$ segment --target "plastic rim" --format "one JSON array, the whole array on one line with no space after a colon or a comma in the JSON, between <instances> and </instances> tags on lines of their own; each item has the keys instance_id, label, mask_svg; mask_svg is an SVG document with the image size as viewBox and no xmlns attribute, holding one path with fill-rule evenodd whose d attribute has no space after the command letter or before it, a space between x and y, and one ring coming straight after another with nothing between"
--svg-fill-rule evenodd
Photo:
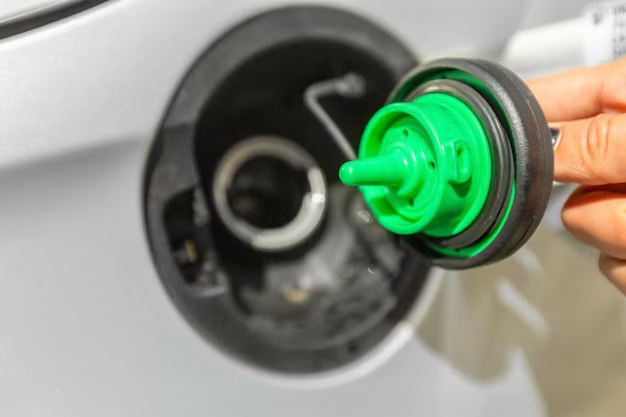
<instances>
[{"instance_id":1,"label":"plastic rim","mask_svg":"<svg viewBox=\"0 0 626 417\"><path fill-rule=\"evenodd\" d=\"M441 238L434 238L423 234L424 239L429 241L433 246L445 249L457 249L467 247L477 242L488 233L495 230L498 226L498 220L506 211L502 209L511 196L511 191L514 174L514 161L510 141L502 125L486 100L475 90L469 86L458 81L446 79L439 79L427 82L412 92L406 101L412 101L420 96L436 92L451 95L463 101L476 114L485 130L491 148L492 166L492 179L486 204L480 214L472 224L462 232L453 236Z\"/></svg>"},{"instance_id":2,"label":"plastic rim","mask_svg":"<svg viewBox=\"0 0 626 417\"><path fill-rule=\"evenodd\" d=\"M514 179L511 186L511 191L508 203L504 208L502 214L491 230L480 240L468 246L460 248L448 248L440 246L433 242L425 239L424 243L431 249L443 255L458 258L469 258L474 257L485 250L496 238L503 228L510 214L515 196L515 188L516 184ZM461 82L467 85L478 84L482 84L482 82L470 74L459 70L453 70L428 77L423 82L425 83L436 80L453 80Z\"/></svg>"}]
</instances>

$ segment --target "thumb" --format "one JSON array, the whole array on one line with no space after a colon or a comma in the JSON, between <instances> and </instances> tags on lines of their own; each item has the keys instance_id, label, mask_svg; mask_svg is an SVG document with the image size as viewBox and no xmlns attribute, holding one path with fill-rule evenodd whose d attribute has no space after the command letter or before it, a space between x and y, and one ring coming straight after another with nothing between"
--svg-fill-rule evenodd
<instances>
[{"instance_id":1,"label":"thumb","mask_svg":"<svg viewBox=\"0 0 626 417\"><path fill-rule=\"evenodd\" d=\"M560 137L556 145L555 154L555 180L559 182L592 185L617 184L626 182L626 114L601 114L592 118L562 123L552 126L560 130Z\"/></svg>"}]
</instances>

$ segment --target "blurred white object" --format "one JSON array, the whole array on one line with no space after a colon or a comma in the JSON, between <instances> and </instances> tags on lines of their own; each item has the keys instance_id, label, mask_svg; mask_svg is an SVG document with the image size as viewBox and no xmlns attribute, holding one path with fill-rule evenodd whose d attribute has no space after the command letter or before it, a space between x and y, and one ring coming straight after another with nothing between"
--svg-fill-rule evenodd
<instances>
[{"instance_id":1,"label":"blurred white object","mask_svg":"<svg viewBox=\"0 0 626 417\"><path fill-rule=\"evenodd\" d=\"M586 65L594 65L614 61L626 56L626 0L593 4L585 10L585 33L584 56Z\"/></svg>"},{"instance_id":2,"label":"blurred white object","mask_svg":"<svg viewBox=\"0 0 626 417\"><path fill-rule=\"evenodd\" d=\"M520 31L513 36L503 54L502 63L515 71L522 76L527 78L577 67L584 64L585 25L583 18L579 18Z\"/></svg>"},{"instance_id":3,"label":"blurred white object","mask_svg":"<svg viewBox=\"0 0 626 417\"><path fill-rule=\"evenodd\" d=\"M626 1L612 1L614 2L592 3L582 10L579 17L520 31L513 36L504 51L501 62L526 78L550 74L577 67L595 65L613 61L626 55Z\"/></svg>"}]
</instances>

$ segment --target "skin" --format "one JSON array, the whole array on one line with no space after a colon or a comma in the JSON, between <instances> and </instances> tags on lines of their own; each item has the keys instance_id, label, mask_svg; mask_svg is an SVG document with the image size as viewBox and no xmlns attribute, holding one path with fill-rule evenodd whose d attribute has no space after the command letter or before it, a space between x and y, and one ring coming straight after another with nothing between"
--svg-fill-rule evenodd
<instances>
[{"instance_id":1,"label":"skin","mask_svg":"<svg viewBox=\"0 0 626 417\"><path fill-rule=\"evenodd\" d=\"M528 85L538 99L551 126L561 129L561 139L555 150L555 181L580 184L563 208L562 217L565 226L576 238L598 249L601 253L599 260L600 271L626 296L626 58L616 62L595 67L578 69L547 77L529 81Z\"/></svg>"}]
</instances>

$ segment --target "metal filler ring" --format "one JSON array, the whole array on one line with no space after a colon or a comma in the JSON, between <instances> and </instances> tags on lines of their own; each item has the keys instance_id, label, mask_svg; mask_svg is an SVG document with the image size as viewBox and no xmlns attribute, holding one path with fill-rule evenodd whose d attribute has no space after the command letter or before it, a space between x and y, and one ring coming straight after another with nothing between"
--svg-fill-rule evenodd
<instances>
[{"instance_id":1,"label":"metal filler ring","mask_svg":"<svg viewBox=\"0 0 626 417\"><path fill-rule=\"evenodd\" d=\"M322 222L327 205L327 194L326 181L322 171L314 159L303 148L288 140L274 136L263 135L249 138L238 143L226 152L217 167L213 183L213 197L217 213L226 226L235 236L258 251L271 252L284 251L294 248L310 237L319 227ZM301 206L297 214L288 224L275 228L261 228L251 224L235 214L230 206L227 195L227 191L241 167L248 162L261 157L273 158L294 168L306 172L308 190L303 197Z\"/></svg>"}]
</instances>

